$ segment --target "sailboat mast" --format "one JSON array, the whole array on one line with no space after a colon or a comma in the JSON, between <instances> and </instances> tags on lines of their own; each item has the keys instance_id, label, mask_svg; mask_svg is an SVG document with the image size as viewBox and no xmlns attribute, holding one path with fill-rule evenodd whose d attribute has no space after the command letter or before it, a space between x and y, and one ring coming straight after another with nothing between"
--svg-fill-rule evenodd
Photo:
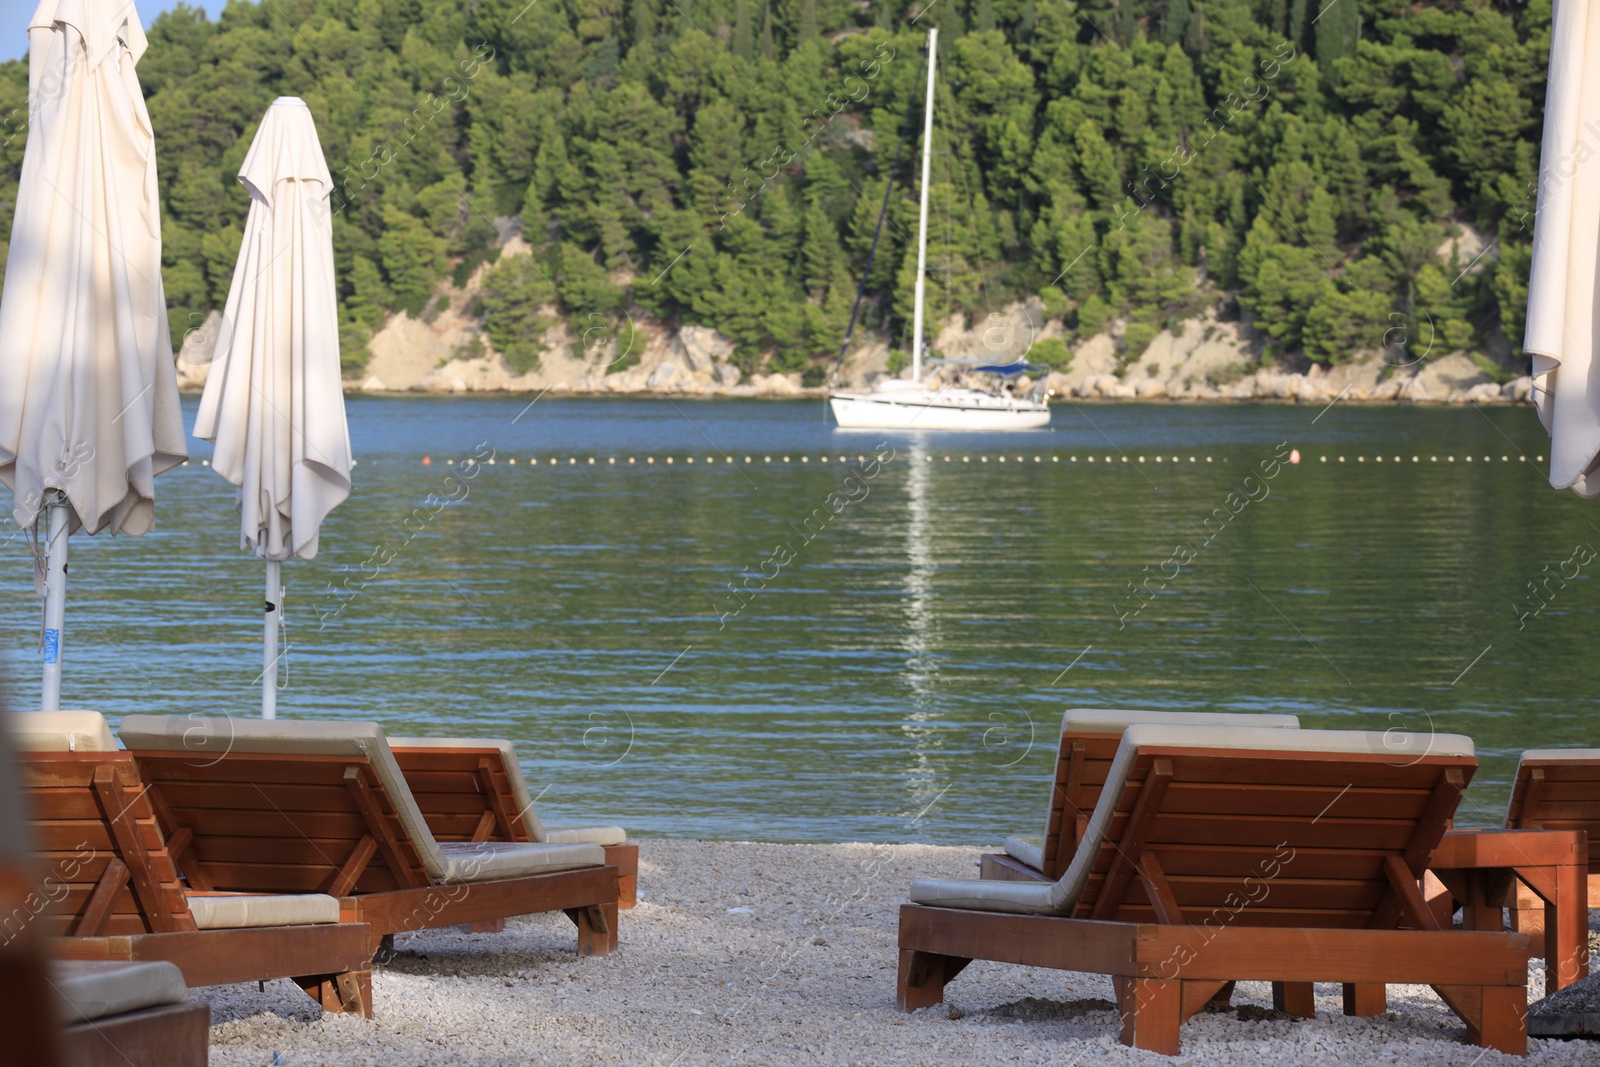
<instances>
[{"instance_id":1,"label":"sailboat mast","mask_svg":"<svg viewBox=\"0 0 1600 1067\"><path fill-rule=\"evenodd\" d=\"M926 90L921 182L917 272L915 286L912 367L912 381L922 381L922 366L927 238L933 119L937 28L931 28L928 39L928 78Z\"/></svg>"}]
</instances>

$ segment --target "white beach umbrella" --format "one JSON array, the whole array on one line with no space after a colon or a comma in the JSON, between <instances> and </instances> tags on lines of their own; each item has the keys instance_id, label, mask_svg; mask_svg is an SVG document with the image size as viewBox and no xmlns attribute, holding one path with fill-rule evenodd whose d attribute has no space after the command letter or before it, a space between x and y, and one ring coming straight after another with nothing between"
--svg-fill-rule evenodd
<instances>
[{"instance_id":1,"label":"white beach umbrella","mask_svg":"<svg viewBox=\"0 0 1600 1067\"><path fill-rule=\"evenodd\" d=\"M37 531L41 512L47 513L43 708L59 709L68 534L80 528L139 536L154 528L154 477L187 458L161 274L161 229L153 133L135 68L147 45L136 11L128 0L43 0L30 22L29 128L0 309L0 480L15 492L14 518L23 529Z\"/></svg>"},{"instance_id":2,"label":"white beach umbrella","mask_svg":"<svg viewBox=\"0 0 1600 1067\"><path fill-rule=\"evenodd\" d=\"M251 199L241 250L195 426L195 436L214 443L213 467L238 489L243 544L267 562L266 628L263 678L263 718L274 718L282 590L279 563L296 555L309 560L317 554L320 525L331 510L349 497L352 460L342 388L329 194L333 187L309 108L298 98L280 98L268 109L239 175Z\"/></svg>"},{"instance_id":3,"label":"white beach umbrella","mask_svg":"<svg viewBox=\"0 0 1600 1067\"><path fill-rule=\"evenodd\" d=\"M1524 348L1532 356L1536 407L1552 439L1550 481L1555 488L1571 488L1584 497L1600 496L1600 361L1595 350L1600 338L1600 295L1596 292L1600 262L1600 11L1583 0L1559 0L1555 7Z\"/></svg>"}]
</instances>

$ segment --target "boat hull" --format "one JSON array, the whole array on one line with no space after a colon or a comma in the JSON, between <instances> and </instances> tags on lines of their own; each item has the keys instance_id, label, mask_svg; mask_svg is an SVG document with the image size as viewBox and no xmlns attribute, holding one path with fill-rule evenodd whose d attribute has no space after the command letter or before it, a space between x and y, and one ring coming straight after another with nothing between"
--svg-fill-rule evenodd
<instances>
[{"instance_id":1,"label":"boat hull","mask_svg":"<svg viewBox=\"0 0 1600 1067\"><path fill-rule=\"evenodd\" d=\"M931 393L924 396L835 394L829 399L833 414L840 429L887 429L986 432L1040 429L1049 426L1050 412L1044 404L1003 400L989 397L973 400Z\"/></svg>"}]
</instances>

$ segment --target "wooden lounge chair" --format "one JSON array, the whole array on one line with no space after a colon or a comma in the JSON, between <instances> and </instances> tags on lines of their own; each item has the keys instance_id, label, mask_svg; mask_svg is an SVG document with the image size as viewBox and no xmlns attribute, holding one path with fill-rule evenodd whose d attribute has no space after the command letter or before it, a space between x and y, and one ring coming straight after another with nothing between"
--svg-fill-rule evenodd
<instances>
[{"instance_id":1,"label":"wooden lounge chair","mask_svg":"<svg viewBox=\"0 0 1600 1067\"><path fill-rule=\"evenodd\" d=\"M170 961L178 966L187 985L200 986L290 978L326 1009L371 1015L371 930L340 924L339 901L328 895L242 895L186 892L174 854L182 853L188 838L180 833L168 839L156 822L157 797L145 788L131 754L119 750L102 717L92 712L19 714L12 736L26 749L20 771L45 878L30 915L43 932L58 939L50 950L56 958L85 960Z\"/></svg>"},{"instance_id":2,"label":"wooden lounge chair","mask_svg":"<svg viewBox=\"0 0 1600 1067\"><path fill-rule=\"evenodd\" d=\"M202 1003L191 1004L181 971L175 964L164 962L61 961L49 967L48 986L56 993L64 1029L62 1044L63 1062L74 1067L207 1067L209 1046L210 1007Z\"/></svg>"},{"instance_id":3,"label":"wooden lounge chair","mask_svg":"<svg viewBox=\"0 0 1600 1067\"><path fill-rule=\"evenodd\" d=\"M1124 730L1134 724L1155 724L1185 726L1243 726L1261 728L1298 728L1298 717L1291 715L1139 711L1135 709L1068 709L1063 716L1055 774L1048 804L1044 832L1042 836L1014 835L1004 840L1004 853L983 855L980 860L981 877L1030 881L1059 879L1074 855L1096 805Z\"/></svg>"},{"instance_id":4,"label":"wooden lounge chair","mask_svg":"<svg viewBox=\"0 0 1600 1067\"><path fill-rule=\"evenodd\" d=\"M628 843L624 829L613 826L544 827L538 815L513 745L507 740L404 737L389 737L390 746L432 835L439 842L468 842L485 841L598 844L605 850L606 864L619 869L619 908L632 908L637 900L638 845Z\"/></svg>"},{"instance_id":5,"label":"wooden lounge chair","mask_svg":"<svg viewBox=\"0 0 1600 1067\"><path fill-rule=\"evenodd\" d=\"M1600 907L1600 749L1534 749L1523 753L1517 764L1517 778L1510 791L1510 803L1506 807L1506 830L1585 830L1589 835L1589 907Z\"/></svg>"},{"instance_id":6,"label":"wooden lounge chair","mask_svg":"<svg viewBox=\"0 0 1600 1067\"><path fill-rule=\"evenodd\" d=\"M379 725L372 722L317 722L189 717L128 716L121 725L121 738L138 760L145 783L152 785L157 815L169 835L180 835L186 850L180 860L191 887L235 892L324 893L339 898L343 920L369 924L377 938L427 928L487 922L517 915L562 909L577 925L579 955L604 955L617 945L618 872L599 845L504 842L438 842L430 832Z\"/></svg>"},{"instance_id":7,"label":"wooden lounge chair","mask_svg":"<svg viewBox=\"0 0 1600 1067\"><path fill-rule=\"evenodd\" d=\"M1522 753L1504 823L1507 829L1586 830L1590 846L1587 886L1587 907L1600 907L1600 749L1575 749L1571 750L1532 750ZM1542 923L1542 906L1525 890L1518 893L1519 929L1538 928Z\"/></svg>"},{"instance_id":8,"label":"wooden lounge chair","mask_svg":"<svg viewBox=\"0 0 1600 1067\"><path fill-rule=\"evenodd\" d=\"M1078 852L1061 878L1053 883L987 880L917 882L900 914L898 1004L909 1011L939 1003L945 986L973 958L1112 975L1122 1016L1122 1041L1139 1048L1177 1054L1180 1026L1233 980L1271 980L1280 1010L1313 1015L1312 983L1428 983L1466 1023L1470 1042L1516 1054L1525 1054L1528 938L1520 933L1440 931L1417 886L1425 863L1440 840L1476 765L1470 739L1449 735L1138 725L1126 729Z\"/></svg>"},{"instance_id":9,"label":"wooden lounge chair","mask_svg":"<svg viewBox=\"0 0 1600 1067\"><path fill-rule=\"evenodd\" d=\"M0 942L0 1033L4 1040L7 1061L37 1067L63 1067L62 1035L54 1017L57 1002L49 988L45 952L46 939L31 918L44 876L36 858L21 793L9 729L10 714L0 704L0 921L5 923Z\"/></svg>"}]
</instances>

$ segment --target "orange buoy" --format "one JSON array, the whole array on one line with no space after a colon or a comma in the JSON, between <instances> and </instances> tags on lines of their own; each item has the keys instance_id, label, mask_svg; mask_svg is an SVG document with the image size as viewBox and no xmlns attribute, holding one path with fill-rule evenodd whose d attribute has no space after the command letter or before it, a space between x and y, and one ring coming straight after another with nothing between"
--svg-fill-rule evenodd
<instances>
[{"instance_id":1,"label":"orange buoy","mask_svg":"<svg viewBox=\"0 0 1600 1067\"><path fill-rule=\"evenodd\" d=\"M1289 460L1290 464L1299 464L1301 460L1301 455L1298 449L1291 450Z\"/></svg>"},{"instance_id":2,"label":"orange buoy","mask_svg":"<svg viewBox=\"0 0 1600 1067\"><path fill-rule=\"evenodd\" d=\"M422 465L431 465L431 457L425 455L422 459Z\"/></svg>"}]
</instances>

